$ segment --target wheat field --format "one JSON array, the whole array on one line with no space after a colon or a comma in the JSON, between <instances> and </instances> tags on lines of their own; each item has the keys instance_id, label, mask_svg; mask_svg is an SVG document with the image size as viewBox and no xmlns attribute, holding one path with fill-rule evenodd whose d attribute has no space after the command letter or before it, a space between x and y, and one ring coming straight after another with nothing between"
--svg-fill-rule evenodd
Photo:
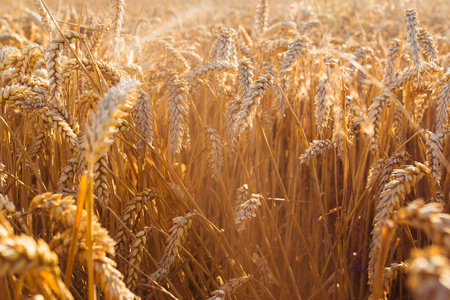
<instances>
[{"instance_id":1,"label":"wheat field","mask_svg":"<svg viewBox=\"0 0 450 300\"><path fill-rule=\"evenodd\" d=\"M414 1L333 0L175 1L111 0L93 1L22 0L0 2L0 299L214 299L303 299L389 299L450 300L450 152L448 138L450 131L450 2L446 0Z\"/></svg>"}]
</instances>

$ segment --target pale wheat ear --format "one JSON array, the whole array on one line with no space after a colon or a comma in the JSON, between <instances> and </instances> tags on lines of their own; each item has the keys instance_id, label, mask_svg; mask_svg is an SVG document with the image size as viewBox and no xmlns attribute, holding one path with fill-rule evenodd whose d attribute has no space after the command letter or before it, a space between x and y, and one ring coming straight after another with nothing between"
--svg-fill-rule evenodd
<instances>
[{"instance_id":1,"label":"pale wheat ear","mask_svg":"<svg viewBox=\"0 0 450 300\"><path fill-rule=\"evenodd\" d=\"M86 129L86 137L85 142L86 154L85 154L88 165L94 165L106 152L108 148L113 142L112 137L118 130L117 126L121 124L123 119L128 115L136 99L133 95L134 90L139 86L139 82L134 79L124 79L114 87L110 89L108 93L98 102L98 113L92 117L91 123Z\"/></svg>"},{"instance_id":2,"label":"pale wheat ear","mask_svg":"<svg viewBox=\"0 0 450 300\"><path fill-rule=\"evenodd\" d=\"M418 14L416 9L408 9L405 14L404 18L406 25L406 29L407 39L410 45L410 49L411 57L414 67L418 69L420 65L420 49L419 42L417 37L418 29L420 25L418 19Z\"/></svg>"},{"instance_id":3,"label":"pale wheat ear","mask_svg":"<svg viewBox=\"0 0 450 300\"><path fill-rule=\"evenodd\" d=\"M268 27L269 7L269 1L267 0L260 0L257 7L256 11L255 22L256 31L258 35L263 35L266 31Z\"/></svg>"}]
</instances>

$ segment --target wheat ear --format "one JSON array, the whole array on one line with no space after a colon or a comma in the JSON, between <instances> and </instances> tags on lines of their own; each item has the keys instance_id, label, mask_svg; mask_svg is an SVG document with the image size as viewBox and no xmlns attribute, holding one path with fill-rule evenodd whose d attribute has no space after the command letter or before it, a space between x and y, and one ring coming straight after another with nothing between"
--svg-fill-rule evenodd
<instances>
[{"instance_id":1,"label":"wheat ear","mask_svg":"<svg viewBox=\"0 0 450 300\"><path fill-rule=\"evenodd\" d=\"M118 125L120 125L131 109L135 100L132 93L139 84L135 79L126 79L119 82L115 87L111 88L107 94L98 102L98 113L91 118L91 123L86 129L86 137L85 141L86 153L86 159L87 163L93 166L100 158L104 156L108 148L113 142L112 138L114 134L118 132Z\"/></svg>"},{"instance_id":2,"label":"wheat ear","mask_svg":"<svg viewBox=\"0 0 450 300\"><path fill-rule=\"evenodd\" d=\"M174 73L167 77L168 93L168 114L169 136L169 141L173 154L180 153L183 145L183 140L189 143L189 119L188 90L187 85L185 80L181 78L175 73Z\"/></svg>"},{"instance_id":3,"label":"wheat ear","mask_svg":"<svg viewBox=\"0 0 450 300\"><path fill-rule=\"evenodd\" d=\"M306 151L306 152L299 157L299 164L302 165L307 162L311 160L312 158L317 157L325 152L330 149L333 145L333 143L329 140L315 140L311 142L309 146L310 146Z\"/></svg>"},{"instance_id":4,"label":"wheat ear","mask_svg":"<svg viewBox=\"0 0 450 300\"><path fill-rule=\"evenodd\" d=\"M51 102L55 103L59 103L61 97L63 93L63 85L61 65L61 54L65 46L66 41L70 44L79 41L82 37L76 32L70 31L57 38L53 40L50 46L45 50L49 81L49 85L51 100Z\"/></svg>"},{"instance_id":5,"label":"wheat ear","mask_svg":"<svg viewBox=\"0 0 450 300\"><path fill-rule=\"evenodd\" d=\"M173 226L169 230L169 235L166 241L166 248L162 258L158 264L159 268L150 276L153 281L157 281L162 277L168 274L170 266L174 263L177 256L178 256L182 241L186 237L187 231L191 226L194 215L193 213L188 213L184 216L180 216L173 219Z\"/></svg>"},{"instance_id":6,"label":"wheat ear","mask_svg":"<svg viewBox=\"0 0 450 300\"><path fill-rule=\"evenodd\" d=\"M413 62L415 68L418 69L420 65L420 51L419 42L417 37L419 24L417 10L413 9L408 9L405 14L404 21L405 19L406 27L407 39L410 45L411 58Z\"/></svg>"},{"instance_id":7,"label":"wheat ear","mask_svg":"<svg viewBox=\"0 0 450 300\"><path fill-rule=\"evenodd\" d=\"M227 283L222 284L219 289L212 292L211 293L211 297L207 299L209 300L224 300L228 297L231 297L240 286L251 279L250 278L249 276L244 276L242 277L229 279Z\"/></svg>"},{"instance_id":8,"label":"wheat ear","mask_svg":"<svg viewBox=\"0 0 450 300\"><path fill-rule=\"evenodd\" d=\"M412 202L407 206L402 208L398 213L396 221L401 224L407 224L423 230L428 236L448 254L450 254L450 214L442 213L443 209L442 204L438 203L432 203L426 204L420 199Z\"/></svg>"},{"instance_id":9,"label":"wheat ear","mask_svg":"<svg viewBox=\"0 0 450 300\"><path fill-rule=\"evenodd\" d=\"M223 170L224 164L223 144L222 139L218 134L216 130L212 128L206 127L206 143L208 151L208 165L210 166L211 174L214 179L219 180Z\"/></svg>"},{"instance_id":10,"label":"wheat ear","mask_svg":"<svg viewBox=\"0 0 450 300\"><path fill-rule=\"evenodd\" d=\"M374 227L372 231L372 240L369 255L369 283L372 287L374 274L377 272L376 267L376 260L380 249L381 239L381 228L385 222L394 217L395 213L402 205L405 197L409 192L414 184L415 184L425 175L429 175L430 173L429 169L424 165L416 161L413 165L407 165L393 171L390 177L390 182L386 184L382 193L381 194L376 207L375 216L373 221Z\"/></svg>"},{"instance_id":11,"label":"wheat ear","mask_svg":"<svg viewBox=\"0 0 450 300\"><path fill-rule=\"evenodd\" d=\"M408 285L417 299L433 299L442 300L450 298L450 260L446 254L439 247L429 247L422 250L415 250L409 261L408 276Z\"/></svg>"}]
</instances>

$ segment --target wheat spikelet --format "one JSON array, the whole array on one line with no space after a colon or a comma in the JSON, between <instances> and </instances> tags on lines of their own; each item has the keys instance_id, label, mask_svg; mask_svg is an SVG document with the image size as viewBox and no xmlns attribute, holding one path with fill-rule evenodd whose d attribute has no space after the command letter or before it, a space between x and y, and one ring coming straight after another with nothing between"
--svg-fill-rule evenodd
<instances>
[{"instance_id":1,"label":"wheat spikelet","mask_svg":"<svg viewBox=\"0 0 450 300\"><path fill-rule=\"evenodd\" d=\"M311 160L312 158L317 157L325 152L330 149L333 145L333 143L329 140L315 140L310 143L309 147L304 154L302 154L299 158L299 165L302 165L307 162Z\"/></svg>"},{"instance_id":2,"label":"wheat spikelet","mask_svg":"<svg viewBox=\"0 0 450 300\"><path fill-rule=\"evenodd\" d=\"M189 141L189 109L187 97L188 97L188 88L185 80L181 78L175 73L174 73L167 77L168 93L168 108L169 142L173 154L180 153L183 145L183 139L187 144Z\"/></svg>"},{"instance_id":3,"label":"wheat spikelet","mask_svg":"<svg viewBox=\"0 0 450 300\"><path fill-rule=\"evenodd\" d=\"M169 230L169 235L166 241L166 247L162 258L158 264L159 268L150 276L151 280L155 281L159 280L162 276L167 276L171 265L175 262L176 257L178 256L182 241L187 233L187 230L191 227L192 223L192 219L195 214L191 213L187 213L186 215L177 217L173 219L173 226Z\"/></svg>"},{"instance_id":4,"label":"wheat spikelet","mask_svg":"<svg viewBox=\"0 0 450 300\"><path fill-rule=\"evenodd\" d=\"M260 0L256 9L255 23L256 31L258 35L263 35L267 29L268 25L269 7L269 1L267 0Z\"/></svg>"},{"instance_id":5,"label":"wheat spikelet","mask_svg":"<svg viewBox=\"0 0 450 300\"><path fill-rule=\"evenodd\" d=\"M135 289L138 282L139 276L139 272L135 269L138 268L142 262L142 257L147 241L147 235L150 229L151 228L147 228L138 232L134 235L133 240L130 247L129 261L130 265L127 272L126 280L126 284L131 290Z\"/></svg>"},{"instance_id":6,"label":"wheat spikelet","mask_svg":"<svg viewBox=\"0 0 450 300\"><path fill-rule=\"evenodd\" d=\"M61 97L63 93L63 86L61 64L61 53L65 47L66 40L69 44L74 43L80 40L81 36L77 33L73 31L69 31L71 32L64 33L64 37L59 37L53 40L50 46L45 50L47 67L49 80L49 85L51 100L54 103L59 103Z\"/></svg>"},{"instance_id":7,"label":"wheat spikelet","mask_svg":"<svg viewBox=\"0 0 450 300\"><path fill-rule=\"evenodd\" d=\"M218 134L216 130L208 127L206 127L206 131L207 135L206 137L206 141L208 152L208 164L210 167L212 177L219 180L223 170L224 162L223 145L222 138Z\"/></svg>"},{"instance_id":8,"label":"wheat spikelet","mask_svg":"<svg viewBox=\"0 0 450 300\"><path fill-rule=\"evenodd\" d=\"M224 300L228 297L231 297L240 286L249 280L250 280L250 276L244 276L242 277L229 279L228 282L221 285L219 290L214 290L216 291L211 292L211 297L207 299L210 300Z\"/></svg>"},{"instance_id":9,"label":"wheat spikelet","mask_svg":"<svg viewBox=\"0 0 450 300\"><path fill-rule=\"evenodd\" d=\"M98 102L98 113L92 117L92 124L86 128L86 137L85 141L86 153L86 160L88 164L93 166L100 158L104 156L108 148L113 142L112 138L114 134L118 132L117 126L121 124L123 118L127 115L135 100L131 94L133 91L139 84L135 79L126 79L119 82L115 87L111 88L107 94Z\"/></svg>"},{"instance_id":10,"label":"wheat spikelet","mask_svg":"<svg viewBox=\"0 0 450 300\"><path fill-rule=\"evenodd\" d=\"M418 162L414 162L414 165L407 165L393 171L390 177L390 182L385 185L384 189L379 198L376 208L375 216L373 221L374 227L372 231L372 239L369 256L369 285L373 285L373 277L376 272L376 261L380 247L381 239L381 227L387 220L392 219L396 212L402 205L405 197L409 192L412 186L418 182L424 175L428 175L430 172L426 166Z\"/></svg>"},{"instance_id":11,"label":"wheat spikelet","mask_svg":"<svg viewBox=\"0 0 450 300\"><path fill-rule=\"evenodd\" d=\"M450 259L442 251L442 250L436 247L430 247L423 250L415 250L409 262L408 273L408 285L417 299L432 300L430 299L441 300L450 299Z\"/></svg>"},{"instance_id":12,"label":"wheat spikelet","mask_svg":"<svg viewBox=\"0 0 450 300\"><path fill-rule=\"evenodd\" d=\"M252 121L255 115L261 100L264 96L270 86L274 83L274 79L270 74L260 76L258 80L256 80L253 86L252 85L246 97L241 103L239 109L235 116L233 127L233 133L236 138L242 134L244 130L248 127L252 128Z\"/></svg>"},{"instance_id":13,"label":"wheat spikelet","mask_svg":"<svg viewBox=\"0 0 450 300\"><path fill-rule=\"evenodd\" d=\"M195 66L193 67L201 65L203 63L203 59L197 52L189 50L179 50L179 52L190 64L188 65Z\"/></svg>"},{"instance_id":14,"label":"wheat spikelet","mask_svg":"<svg viewBox=\"0 0 450 300\"><path fill-rule=\"evenodd\" d=\"M121 218L122 223L126 225L127 229L133 231L138 221L142 211L147 209L147 204L151 199L161 197L154 189L145 189L134 197L131 201L128 202L122 215ZM120 253L124 253L124 250L127 249L127 240L125 230L121 224L117 231L115 238L115 252Z\"/></svg>"},{"instance_id":15,"label":"wheat spikelet","mask_svg":"<svg viewBox=\"0 0 450 300\"><path fill-rule=\"evenodd\" d=\"M404 20L406 24L407 39L410 45L411 58L413 62L415 68L418 69L420 65L420 51L419 42L417 38L418 29L417 29L420 25L418 19L418 12L414 9L408 9L405 14Z\"/></svg>"},{"instance_id":16,"label":"wheat spikelet","mask_svg":"<svg viewBox=\"0 0 450 300\"><path fill-rule=\"evenodd\" d=\"M246 225L252 217L256 217L256 212L257 208L261 205L260 198L262 198L262 196L257 194L252 194L251 198L247 200L243 203L235 207L235 224L236 228L239 232L244 230Z\"/></svg>"},{"instance_id":17,"label":"wheat spikelet","mask_svg":"<svg viewBox=\"0 0 450 300\"><path fill-rule=\"evenodd\" d=\"M426 204L420 199L412 202L407 206L402 208L398 213L396 221L401 224L407 224L418 228L424 231L433 241L433 242L442 247L444 253L450 254L450 215L442 212L442 204L438 203L432 203Z\"/></svg>"}]
</instances>

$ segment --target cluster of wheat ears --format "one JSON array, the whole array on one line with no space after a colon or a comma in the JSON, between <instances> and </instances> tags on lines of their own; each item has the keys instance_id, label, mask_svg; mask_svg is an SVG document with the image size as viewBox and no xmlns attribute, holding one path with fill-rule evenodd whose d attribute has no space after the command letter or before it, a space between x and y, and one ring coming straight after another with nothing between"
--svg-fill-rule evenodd
<instances>
[{"instance_id":1,"label":"cluster of wheat ears","mask_svg":"<svg viewBox=\"0 0 450 300\"><path fill-rule=\"evenodd\" d=\"M450 299L450 175L449 168L450 52L449 1L432 0L432 8L412 8L407 1L365 1L349 4L339 1L280 3L264 0L246 4L235 2L221 12L212 0L202 13L190 8L198 17L183 18L184 5L177 10L155 9L153 17L127 18L125 0L111 0L111 14L102 19L84 6L56 8L42 0L37 0L34 7L12 10L0 18L0 299L379 299Z\"/></svg>"}]
</instances>

